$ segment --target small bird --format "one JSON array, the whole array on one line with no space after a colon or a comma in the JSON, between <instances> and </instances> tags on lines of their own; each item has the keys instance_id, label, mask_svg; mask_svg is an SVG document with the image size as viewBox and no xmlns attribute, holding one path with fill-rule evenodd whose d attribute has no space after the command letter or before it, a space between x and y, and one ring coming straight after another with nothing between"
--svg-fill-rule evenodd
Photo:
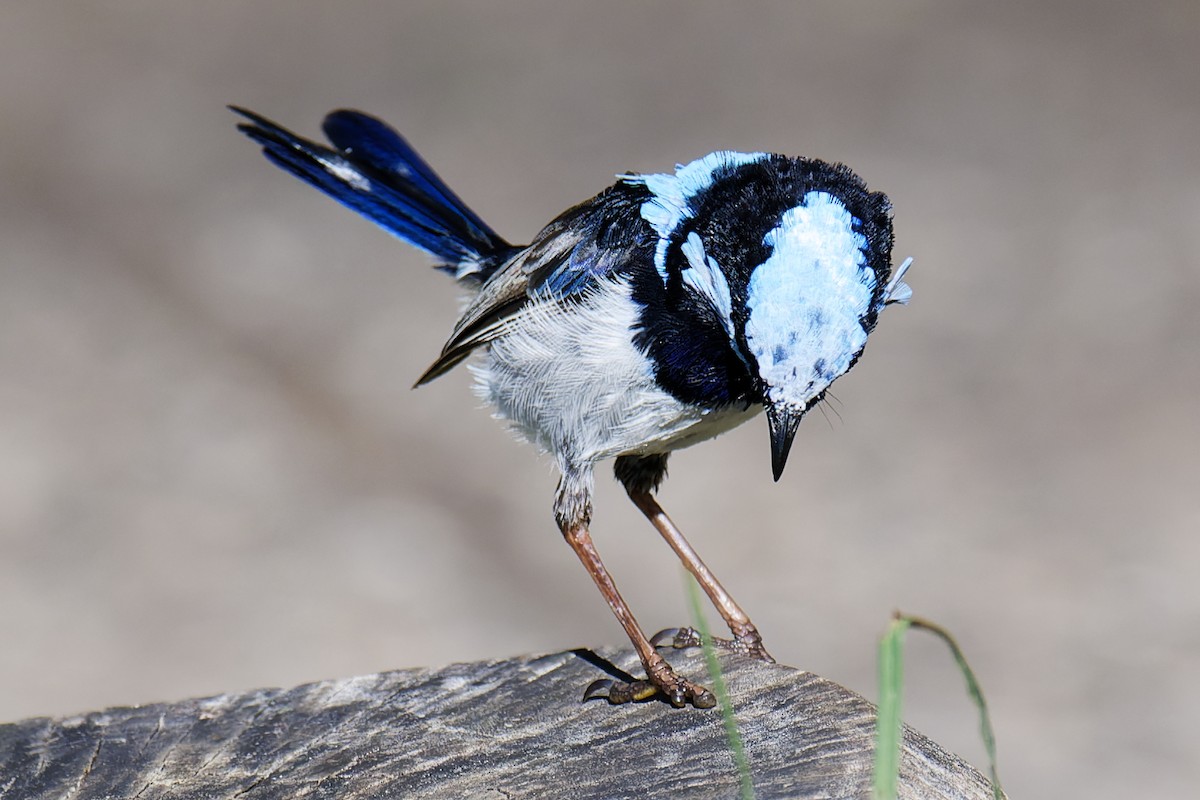
<instances>
[{"instance_id":1,"label":"small bird","mask_svg":"<svg viewBox=\"0 0 1200 800\"><path fill-rule=\"evenodd\" d=\"M616 478L706 592L734 636L722 644L742 654L773 662L755 625L714 576L654 499L672 452L724 433L766 410L773 477L779 481L800 420L858 360L884 306L912 297L902 278L911 258L892 273L893 232L890 201L841 164L774 154L717 151L663 174L619 174L616 184L554 218L525 247L507 243L458 198L398 133L376 118L349 109L331 112L322 123L329 146L304 139L254 112L229 107L250 122L238 126L271 161L424 252L474 294L438 357L416 382L425 385L479 350L483 356L473 370L478 394L520 435L554 457L561 474L552 508L558 527L596 584L640 656L646 679L596 681L583 695L620 703L660 697L675 706L715 706L713 692L678 675L655 646L691 646L700 641L693 629L673 629L647 639L601 560L590 535L595 464L614 457Z\"/></svg>"}]
</instances>

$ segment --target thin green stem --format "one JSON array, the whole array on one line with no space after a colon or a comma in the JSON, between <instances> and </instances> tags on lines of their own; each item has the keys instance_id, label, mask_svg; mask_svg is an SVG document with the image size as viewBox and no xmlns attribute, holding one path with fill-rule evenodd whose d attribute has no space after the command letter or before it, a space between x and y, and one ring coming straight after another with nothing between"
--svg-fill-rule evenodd
<instances>
[{"instance_id":1,"label":"thin green stem","mask_svg":"<svg viewBox=\"0 0 1200 800\"><path fill-rule=\"evenodd\" d=\"M716 652L703 610L700 589L694 578L686 572L685 576L694 624L701 635L703 651L707 668L722 715L727 740L733 760L739 774L742 800L756 800L748 761Z\"/></svg>"}]
</instances>

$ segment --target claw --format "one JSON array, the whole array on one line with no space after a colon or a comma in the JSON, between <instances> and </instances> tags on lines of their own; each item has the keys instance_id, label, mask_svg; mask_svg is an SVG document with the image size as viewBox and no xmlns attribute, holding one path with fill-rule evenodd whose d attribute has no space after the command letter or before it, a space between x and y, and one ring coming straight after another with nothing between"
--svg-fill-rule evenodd
<instances>
[{"instance_id":1,"label":"claw","mask_svg":"<svg viewBox=\"0 0 1200 800\"><path fill-rule=\"evenodd\" d=\"M585 690L582 700L583 703L596 698L602 698L609 699L611 690L616 683L613 679L598 679L590 684Z\"/></svg>"}]
</instances>

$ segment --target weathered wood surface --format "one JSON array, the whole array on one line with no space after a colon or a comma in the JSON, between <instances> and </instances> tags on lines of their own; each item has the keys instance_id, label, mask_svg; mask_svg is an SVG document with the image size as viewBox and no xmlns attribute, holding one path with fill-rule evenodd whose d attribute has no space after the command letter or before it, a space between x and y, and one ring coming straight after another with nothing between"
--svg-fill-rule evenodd
<instances>
[{"instance_id":1,"label":"weathered wood surface","mask_svg":"<svg viewBox=\"0 0 1200 800\"><path fill-rule=\"evenodd\" d=\"M265 800L405 798L736 798L740 789L718 710L677 710L657 702L615 707L601 701L579 702L585 686L606 674L580 655L569 653L458 665L438 670L410 670L165 704L113 709L65 719L36 718L0 727L0 796L3 800L165 798ZM867 798L870 793L874 708L861 697L813 674L728 656L723 662L759 798ZM980 773L918 733L906 731L902 769L902 798L991 798L989 785ZM690 676L706 676L701 654L676 652L671 660ZM623 669L637 668L632 653L601 651Z\"/></svg>"}]
</instances>

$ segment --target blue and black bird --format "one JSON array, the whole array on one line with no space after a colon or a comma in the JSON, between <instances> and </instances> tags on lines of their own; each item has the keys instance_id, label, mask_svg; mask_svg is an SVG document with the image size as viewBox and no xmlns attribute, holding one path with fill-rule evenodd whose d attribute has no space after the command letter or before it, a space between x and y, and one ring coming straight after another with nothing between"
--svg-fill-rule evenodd
<instances>
[{"instance_id":1,"label":"blue and black bird","mask_svg":"<svg viewBox=\"0 0 1200 800\"><path fill-rule=\"evenodd\" d=\"M263 147L266 158L426 253L474 294L437 359L416 382L424 385L479 350L474 371L478 393L523 437L555 457L561 475L553 506L557 524L629 636L645 668L646 680L596 682L585 694L618 703L661 696L676 706L712 707L712 692L679 676L655 648L669 637L677 647L698 641L686 628L647 640L601 560L589 535L595 464L613 457L617 479L705 590L734 635L728 646L759 659L771 660L754 625L707 568L654 498L672 452L720 434L766 411L773 476L780 479L799 421L858 360L884 306L908 301L912 291L900 280L910 260L893 272L891 203L844 165L772 154L718 151L664 174L623 174L612 187L560 214L523 247L505 241L457 197L398 133L373 117L354 111L334 111L323 120L328 146L305 139L246 109L232 108L248 120L238 128Z\"/></svg>"}]
</instances>

